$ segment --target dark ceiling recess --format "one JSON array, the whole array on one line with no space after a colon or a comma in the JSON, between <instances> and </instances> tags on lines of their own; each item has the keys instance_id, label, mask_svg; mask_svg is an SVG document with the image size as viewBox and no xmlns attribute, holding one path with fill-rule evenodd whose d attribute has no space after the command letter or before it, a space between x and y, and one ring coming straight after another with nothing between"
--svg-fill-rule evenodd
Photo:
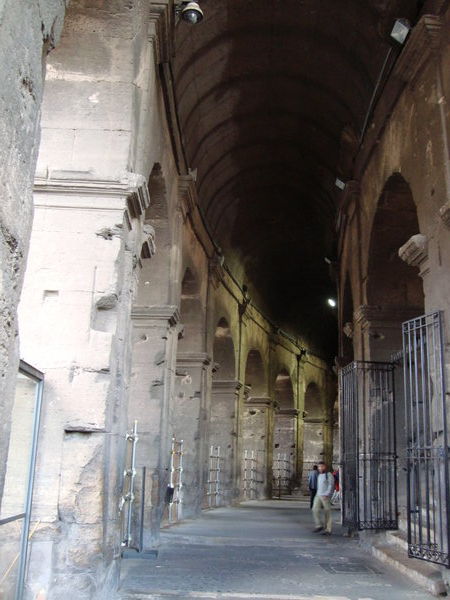
<instances>
[{"instance_id":1,"label":"dark ceiling recess","mask_svg":"<svg viewBox=\"0 0 450 600\"><path fill-rule=\"evenodd\" d=\"M389 45L389 32L396 17L415 19L418 7L409 0L202 0L205 20L194 28L184 24L177 25L174 71L175 92L184 144L190 168L199 170L197 180L200 206L216 241L223 249L227 262L242 282L248 284L251 297L277 324L295 335L305 336L320 352L332 353L336 332L336 316L327 303L327 298L337 295L324 256L333 256L336 199L335 180L337 174L351 175L350 140L359 134L376 81Z\"/></svg>"}]
</instances>

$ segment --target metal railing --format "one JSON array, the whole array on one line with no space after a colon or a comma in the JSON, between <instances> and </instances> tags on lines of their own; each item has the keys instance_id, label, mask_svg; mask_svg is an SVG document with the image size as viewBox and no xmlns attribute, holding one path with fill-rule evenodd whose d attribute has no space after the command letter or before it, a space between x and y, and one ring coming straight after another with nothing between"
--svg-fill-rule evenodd
<instances>
[{"instance_id":1,"label":"metal railing","mask_svg":"<svg viewBox=\"0 0 450 600\"><path fill-rule=\"evenodd\" d=\"M183 484L182 480L183 470L183 448L184 444L183 440L179 441L174 437L172 439L170 469L170 479L169 488L171 491L169 503L169 522L175 522L181 520L182 516L182 502Z\"/></svg>"},{"instance_id":2,"label":"metal railing","mask_svg":"<svg viewBox=\"0 0 450 600\"><path fill-rule=\"evenodd\" d=\"M211 508L221 506L222 492L221 486L223 457L221 457L221 450L220 446L214 446L210 446L209 467L209 472L207 486L207 491L206 493L208 506Z\"/></svg>"},{"instance_id":3,"label":"metal railing","mask_svg":"<svg viewBox=\"0 0 450 600\"><path fill-rule=\"evenodd\" d=\"M243 496L245 500L251 500L256 498L257 487L257 460L255 450L244 450L243 467L243 476L242 480L243 484Z\"/></svg>"},{"instance_id":4,"label":"metal railing","mask_svg":"<svg viewBox=\"0 0 450 600\"><path fill-rule=\"evenodd\" d=\"M440 311L408 321L403 324L403 350L407 443L408 501L408 556L450 567L450 534L449 461L446 404L442 316Z\"/></svg>"}]
</instances>

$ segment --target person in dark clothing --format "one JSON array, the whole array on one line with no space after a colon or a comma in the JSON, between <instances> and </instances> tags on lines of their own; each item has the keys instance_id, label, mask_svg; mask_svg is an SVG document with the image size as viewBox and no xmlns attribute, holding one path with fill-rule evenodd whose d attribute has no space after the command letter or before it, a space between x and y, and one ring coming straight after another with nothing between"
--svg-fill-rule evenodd
<instances>
[{"instance_id":1,"label":"person in dark clothing","mask_svg":"<svg viewBox=\"0 0 450 600\"><path fill-rule=\"evenodd\" d=\"M312 470L309 472L308 477L308 485L310 492L310 508L312 508L314 500L315 497L317 492L318 470L318 466L314 465Z\"/></svg>"}]
</instances>

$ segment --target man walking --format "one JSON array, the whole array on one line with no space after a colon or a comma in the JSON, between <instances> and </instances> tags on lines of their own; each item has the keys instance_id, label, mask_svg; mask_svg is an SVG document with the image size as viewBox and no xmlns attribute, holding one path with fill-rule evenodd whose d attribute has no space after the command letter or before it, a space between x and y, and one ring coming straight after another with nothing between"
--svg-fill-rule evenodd
<instances>
[{"instance_id":1,"label":"man walking","mask_svg":"<svg viewBox=\"0 0 450 600\"><path fill-rule=\"evenodd\" d=\"M331 508L331 497L333 493L335 484L334 477L328 470L327 465L323 462L319 462L318 467L319 474L317 480L317 492L314 499L312 510L316 527L313 532L322 532L322 535L331 536L332 525Z\"/></svg>"},{"instance_id":2,"label":"man walking","mask_svg":"<svg viewBox=\"0 0 450 600\"><path fill-rule=\"evenodd\" d=\"M312 509L315 496L316 496L317 489L318 471L318 466L314 465L312 470L309 472L308 477L308 485L310 493L310 508Z\"/></svg>"}]
</instances>

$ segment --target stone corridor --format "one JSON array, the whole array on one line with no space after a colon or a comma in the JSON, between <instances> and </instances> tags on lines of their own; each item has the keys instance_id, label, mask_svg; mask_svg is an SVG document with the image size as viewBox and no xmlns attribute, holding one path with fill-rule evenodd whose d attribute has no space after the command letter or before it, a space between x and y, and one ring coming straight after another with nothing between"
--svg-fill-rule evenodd
<instances>
[{"instance_id":1,"label":"stone corridor","mask_svg":"<svg viewBox=\"0 0 450 600\"><path fill-rule=\"evenodd\" d=\"M307 503L297 500L251 501L234 508L222 508L204 513L199 520L183 522L164 531L158 557L153 560L123 560L120 600L157 600L166 598L219 599L315 600L424 600L432 597L361 549L356 540L345 537L339 523L339 511L333 511L334 533L330 539L312 533L311 515Z\"/></svg>"}]
</instances>

